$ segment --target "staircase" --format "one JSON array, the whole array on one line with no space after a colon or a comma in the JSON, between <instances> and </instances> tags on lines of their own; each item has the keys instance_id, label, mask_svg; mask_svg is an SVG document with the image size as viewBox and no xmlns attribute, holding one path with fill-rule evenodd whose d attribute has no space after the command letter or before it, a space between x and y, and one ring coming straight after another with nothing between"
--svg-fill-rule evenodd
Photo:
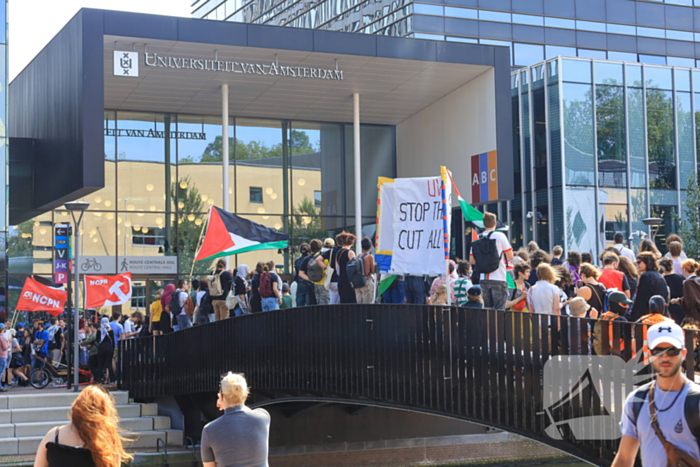
<instances>
[{"instance_id":1,"label":"staircase","mask_svg":"<svg viewBox=\"0 0 700 467\"><path fill-rule=\"evenodd\" d=\"M0 455L18 455L35 453L42 439L50 429L67 423L71 405L77 396L77 393L31 393L33 394L0 395ZM170 417L158 416L158 406L154 403L145 404L129 402L128 391L110 391L115 399L117 409L120 419L120 427L126 431L125 436L136 441L126 445L127 448L155 448L159 437L169 445L181 446L183 442L183 431L170 429Z\"/></svg>"}]
</instances>

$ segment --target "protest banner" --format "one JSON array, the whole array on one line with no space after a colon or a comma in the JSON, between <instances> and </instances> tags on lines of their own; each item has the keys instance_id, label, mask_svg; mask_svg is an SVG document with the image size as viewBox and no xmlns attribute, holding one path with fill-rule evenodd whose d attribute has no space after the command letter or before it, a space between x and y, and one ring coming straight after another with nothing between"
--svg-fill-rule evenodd
<instances>
[{"instance_id":1,"label":"protest banner","mask_svg":"<svg viewBox=\"0 0 700 467\"><path fill-rule=\"evenodd\" d=\"M45 311L54 316L57 316L63 313L65 302L67 298L67 291L61 287L51 287L43 284L29 277L25 281L20 297L16 306L16 310L26 311L30 312Z\"/></svg>"},{"instance_id":2,"label":"protest banner","mask_svg":"<svg viewBox=\"0 0 700 467\"><path fill-rule=\"evenodd\" d=\"M85 283L85 308L94 308L119 305L130 301L132 296L132 286L131 273L109 276L97 276L90 275L84 277Z\"/></svg>"},{"instance_id":3,"label":"protest banner","mask_svg":"<svg viewBox=\"0 0 700 467\"><path fill-rule=\"evenodd\" d=\"M375 262L379 272L387 272L390 270L394 235L393 227L394 217L395 199L393 179L383 177L379 177L378 184L377 223L377 228L375 240Z\"/></svg>"}]
</instances>

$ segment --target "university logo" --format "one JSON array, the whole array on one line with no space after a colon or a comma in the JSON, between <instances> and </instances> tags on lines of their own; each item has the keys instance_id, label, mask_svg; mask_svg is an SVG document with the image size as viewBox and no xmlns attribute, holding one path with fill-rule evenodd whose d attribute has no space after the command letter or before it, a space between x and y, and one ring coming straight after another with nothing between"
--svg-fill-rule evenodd
<instances>
[{"instance_id":1,"label":"university logo","mask_svg":"<svg viewBox=\"0 0 700 467\"><path fill-rule=\"evenodd\" d=\"M138 52L134 52L114 51L114 76L138 77L139 72L138 59Z\"/></svg>"}]
</instances>

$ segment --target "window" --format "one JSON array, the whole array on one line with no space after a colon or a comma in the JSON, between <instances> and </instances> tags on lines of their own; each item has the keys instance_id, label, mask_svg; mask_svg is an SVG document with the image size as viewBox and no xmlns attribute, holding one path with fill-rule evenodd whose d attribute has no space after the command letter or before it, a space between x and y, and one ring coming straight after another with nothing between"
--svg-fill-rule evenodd
<instances>
[{"instance_id":1,"label":"window","mask_svg":"<svg viewBox=\"0 0 700 467\"><path fill-rule=\"evenodd\" d=\"M527 66L543 61L544 57L544 46L540 45L526 44L519 44L514 44L515 62L514 60L515 65Z\"/></svg>"},{"instance_id":2,"label":"window","mask_svg":"<svg viewBox=\"0 0 700 467\"><path fill-rule=\"evenodd\" d=\"M442 6L421 4L416 3L414 6L414 13L416 14L433 15L437 15L442 16L444 13Z\"/></svg>"},{"instance_id":3,"label":"window","mask_svg":"<svg viewBox=\"0 0 700 467\"><path fill-rule=\"evenodd\" d=\"M637 32L639 36L643 36L659 38L665 38L665 30L661 29L642 27L637 27Z\"/></svg>"},{"instance_id":4,"label":"window","mask_svg":"<svg viewBox=\"0 0 700 467\"><path fill-rule=\"evenodd\" d=\"M314 204L316 208L321 208L322 206L322 192L320 191L314 191Z\"/></svg>"},{"instance_id":5,"label":"window","mask_svg":"<svg viewBox=\"0 0 700 467\"><path fill-rule=\"evenodd\" d=\"M165 245L165 228L143 227L134 225L132 228L132 245L155 246L161 246Z\"/></svg>"},{"instance_id":6,"label":"window","mask_svg":"<svg viewBox=\"0 0 700 467\"><path fill-rule=\"evenodd\" d=\"M607 24L607 32L610 33L615 34L632 35L636 35L636 29L634 26L630 26L614 24Z\"/></svg>"},{"instance_id":7,"label":"window","mask_svg":"<svg viewBox=\"0 0 700 467\"><path fill-rule=\"evenodd\" d=\"M694 41L694 36L692 32L679 31L673 30L666 30L666 38L669 39L687 41Z\"/></svg>"},{"instance_id":8,"label":"window","mask_svg":"<svg viewBox=\"0 0 700 467\"><path fill-rule=\"evenodd\" d=\"M576 49L572 47L555 46L547 45L545 48L546 60L558 56L565 56L576 57Z\"/></svg>"},{"instance_id":9,"label":"window","mask_svg":"<svg viewBox=\"0 0 700 467\"><path fill-rule=\"evenodd\" d=\"M252 203L263 203L263 194L262 187L250 187L249 192L249 196L251 204Z\"/></svg>"},{"instance_id":10,"label":"window","mask_svg":"<svg viewBox=\"0 0 700 467\"><path fill-rule=\"evenodd\" d=\"M575 24L576 24L575 20L564 19L556 18L545 17L545 26L550 27L570 29L575 29Z\"/></svg>"},{"instance_id":11,"label":"window","mask_svg":"<svg viewBox=\"0 0 700 467\"><path fill-rule=\"evenodd\" d=\"M598 50L582 49L578 49L578 57L582 57L596 59L600 59L604 60L607 58L606 51Z\"/></svg>"},{"instance_id":12,"label":"window","mask_svg":"<svg viewBox=\"0 0 700 467\"><path fill-rule=\"evenodd\" d=\"M453 7L445 6L445 16L469 19L478 19L478 10Z\"/></svg>"},{"instance_id":13,"label":"window","mask_svg":"<svg viewBox=\"0 0 700 467\"><path fill-rule=\"evenodd\" d=\"M667 57L667 65L675 66L690 67L694 67L695 63L695 60L691 58L671 57Z\"/></svg>"},{"instance_id":14,"label":"window","mask_svg":"<svg viewBox=\"0 0 700 467\"><path fill-rule=\"evenodd\" d=\"M137 309L145 309L146 305L145 301L146 301L146 286L134 283L132 289L131 306L132 310Z\"/></svg>"},{"instance_id":15,"label":"window","mask_svg":"<svg viewBox=\"0 0 700 467\"><path fill-rule=\"evenodd\" d=\"M636 62L638 61L637 55L636 53L616 52L612 51L608 51L608 59L617 61Z\"/></svg>"},{"instance_id":16,"label":"window","mask_svg":"<svg viewBox=\"0 0 700 467\"><path fill-rule=\"evenodd\" d=\"M666 57L664 56L650 55L639 54L639 62L647 64L664 65L666 65Z\"/></svg>"},{"instance_id":17,"label":"window","mask_svg":"<svg viewBox=\"0 0 700 467\"><path fill-rule=\"evenodd\" d=\"M489 11L479 10L479 19L483 21L503 22L510 23L511 21L511 13L505 13Z\"/></svg>"},{"instance_id":18,"label":"window","mask_svg":"<svg viewBox=\"0 0 700 467\"><path fill-rule=\"evenodd\" d=\"M540 26L544 26L544 18L540 16L537 16L518 14L513 13L513 23L531 25Z\"/></svg>"},{"instance_id":19,"label":"window","mask_svg":"<svg viewBox=\"0 0 700 467\"><path fill-rule=\"evenodd\" d=\"M601 23L586 21L577 20L576 23L577 29L581 30L597 32L606 32L606 25L603 23Z\"/></svg>"}]
</instances>

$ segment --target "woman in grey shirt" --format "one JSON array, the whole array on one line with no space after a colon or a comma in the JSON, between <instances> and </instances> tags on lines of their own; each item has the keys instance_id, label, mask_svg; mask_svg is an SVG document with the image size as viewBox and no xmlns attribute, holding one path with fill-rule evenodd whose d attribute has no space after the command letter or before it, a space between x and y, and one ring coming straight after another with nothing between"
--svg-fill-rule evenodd
<instances>
[{"instance_id":1,"label":"woman in grey shirt","mask_svg":"<svg viewBox=\"0 0 700 467\"><path fill-rule=\"evenodd\" d=\"M222 380L217 405L219 409L224 411L224 415L206 425L203 430L201 441L201 454L204 467L268 467L268 457L270 416L264 409L250 409L244 405L248 395L248 389L246 381L242 375L229 372Z\"/></svg>"}]
</instances>

